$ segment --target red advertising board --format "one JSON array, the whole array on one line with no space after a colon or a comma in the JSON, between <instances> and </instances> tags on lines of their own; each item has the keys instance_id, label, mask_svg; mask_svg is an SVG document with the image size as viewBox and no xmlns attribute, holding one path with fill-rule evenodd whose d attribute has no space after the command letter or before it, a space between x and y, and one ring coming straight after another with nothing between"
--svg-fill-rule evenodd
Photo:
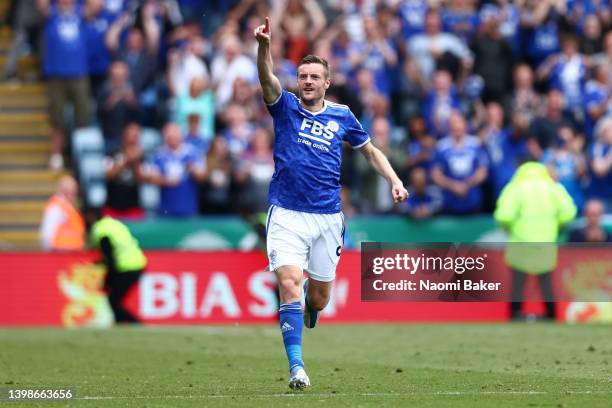
<instances>
[{"instance_id":1,"label":"red advertising board","mask_svg":"<svg viewBox=\"0 0 612 408\"><path fill-rule=\"evenodd\" d=\"M161 324L245 323L274 322L277 308L273 275L265 271L266 259L261 253L225 252L186 252L152 251L147 253L149 264L137 289L128 295L127 306L146 323ZM0 325L103 325L107 322L109 310L103 293L99 288L102 271L93 264L94 254L1 253L0 258L1 271L0 276ZM334 322L459 321L493 321L506 319L506 306L502 303L479 304L475 303L406 303L402 304L380 303L361 303L360 298L360 253L347 251L342 257L332 298L323 315L323 319Z\"/></svg>"},{"instance_id":2,"label":"red advertising board","mask_svg":"<svg viewBox=\"0 0 612 408\"><path fill-rule=\"evenodd\" d=\"M257 252L193 252L151 251L147 253L149 264L139 284L126 298L126 305L147 324L197 324L270 323L276 319L277 303L274 291L274 275L264 270L267 263L264 255ZM38 253L0 253L0 325L37 325L104 326L112 323L112 316L104 293L100 288L104 270L93 263L95 255L90 253L64 254ZM321 317L327 322L429 322L502 321L508 318L508 304L501 302L444 303L440 302L405 303L383 302L360 302L361 280L360 253L347 251L342 256L331 301Z\"/></svg>"}]
</instances>

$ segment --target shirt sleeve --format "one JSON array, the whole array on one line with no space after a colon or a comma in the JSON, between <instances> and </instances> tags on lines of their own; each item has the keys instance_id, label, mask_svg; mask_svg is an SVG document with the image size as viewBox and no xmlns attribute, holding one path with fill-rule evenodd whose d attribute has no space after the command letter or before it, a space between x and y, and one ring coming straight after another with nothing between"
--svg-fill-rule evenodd
<instances>
[{"instance_id":1,"label":"shirt sleeve","mask_svg":"<svg viewBox=\"0 0 612 408\"><path fill-rule=\"evenodd\" d=\"M283 89L280 95L277 100L270 104L265 105L273 118L283 115L286 111L286 107L290 99L288 99L294 97L294 96L287 91Z\"/></svg>"},{"instance_id":2,"label":"shirt sleeve","mask_svg":"<svg viewBox=\"0 0 612 408\"><path fill-rule=\"evenodd\" d=\"M357 119L351 111L349 111L347 117L346 124L346 131L342 139L347 142L355 149L360 148L367 144L370 140L369 136Z\"/></svg>"},{"instance_id":3,"label":"shirt sleeve","mask_svg":"<svg viewBox=\"0 0 612 408\"><path fill-rule=\"evenodd\" d=\"M477 154L477 167L483 167L488 168L490 164L488 153L485 146L481 145L478 149Z\"/></svg>"}]
</instances>

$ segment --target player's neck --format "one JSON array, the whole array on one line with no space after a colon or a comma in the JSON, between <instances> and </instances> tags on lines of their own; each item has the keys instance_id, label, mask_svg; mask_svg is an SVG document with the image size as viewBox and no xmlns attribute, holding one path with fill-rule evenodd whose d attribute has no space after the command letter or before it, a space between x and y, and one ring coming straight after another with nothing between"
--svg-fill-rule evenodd
<instances>
[{"instance_id":1,"label":"player's neck","mask_svg":"<svg viewBox=\"0 0 612 408\"><path fill-rule=\"evenodd\" d=\"M319 99L321 100L316 101L312 101L312 103L310 104L304 103L306 102L301 99L300 100L300 104L302 107L310 112L316 113L321 111L325 107L324 98Z\"/></svg>"}]
</instances>

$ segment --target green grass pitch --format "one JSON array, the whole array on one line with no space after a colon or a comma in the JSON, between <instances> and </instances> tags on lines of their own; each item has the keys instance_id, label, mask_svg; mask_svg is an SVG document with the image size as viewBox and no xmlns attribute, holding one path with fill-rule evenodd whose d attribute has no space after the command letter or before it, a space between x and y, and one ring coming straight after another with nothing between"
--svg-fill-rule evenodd
<instances>
[{"instance_id":1,"label":"green grass pitch","mask_svg":"<svg viewBox=\"0 0 612 408\"><path fill-rule=\"evenodd\" d=\"M235 406L314 406L353 407L358 406L471 407L612 407L612 328L608 326L570 326L554 324L392 325L327 325L323 322L315 330L305 330L304 356L313 386L302 393L287 388L286 361L279 331L273 326L223 327L127 327L103 330L29 329L0 329L0 387L74 387L77 399L67 402L0 403L0 406L170 407Z\"/></svg>"}]
</instances>

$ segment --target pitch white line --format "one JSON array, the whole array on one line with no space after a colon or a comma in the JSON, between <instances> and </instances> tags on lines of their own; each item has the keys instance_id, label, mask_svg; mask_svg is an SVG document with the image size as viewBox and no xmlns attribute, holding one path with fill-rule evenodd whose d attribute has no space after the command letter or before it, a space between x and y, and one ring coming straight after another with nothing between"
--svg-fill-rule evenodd
<instances>
[{"instance_id":1,"label":"pitch white line","mask_svg":"<svg viewBox=\"0 0 612 408\"><path fill-rule=\"evenodd\" d=\"M259 399L270 398L292 398L315 397L391 397L414 396L455 396L478 395L581 395L612 394L612 391L561 391L557 393L553 393L544 391L537 391L519 390L517 391L449 391L429 392L383 393L360 393L356 394L348 393L311 393L307 391L302 393L287 393L244 395L223 394L215 395L162 395L158 396L150 395L122 396L90 396L78 397L72 398L78 400L99 400L150 399L183 399L187 400L192 399L214 399L237 398Z\"/></svg>"}]
</instances>

